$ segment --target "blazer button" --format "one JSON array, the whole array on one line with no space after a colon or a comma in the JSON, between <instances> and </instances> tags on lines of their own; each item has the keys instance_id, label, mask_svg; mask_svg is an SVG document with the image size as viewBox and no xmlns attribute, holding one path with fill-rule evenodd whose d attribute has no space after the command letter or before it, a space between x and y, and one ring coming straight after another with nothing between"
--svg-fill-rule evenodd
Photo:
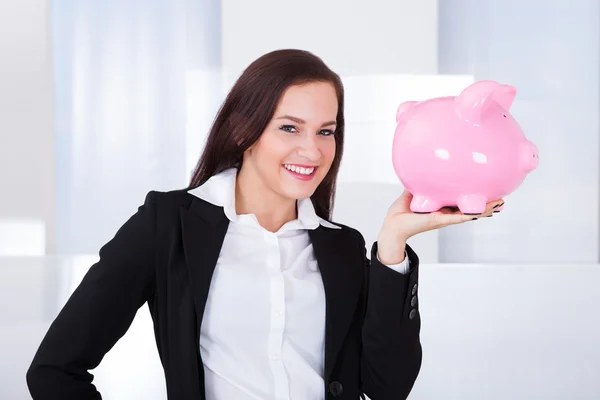
<instances>
[{"instance_id":1,"label":"blazer button","mask_svg":"<svg viewBox=\"0 0 600 400\"><path fill-rule=\"evenodd\" d=\"M415 318L417 314L417 310L416 309L412 309L409 314L409 319L411 319L411 320Z\"/></svg>"},{"instance_id":2,"label":"blazer button","mask_svg":"<svg viewBox=\"0 0 600 400\"><path fill-rule=\"evenodd\" d=\"M329 392L335 397L340 397L343 391L343 387L342 384L338 381L334 381L329 384Z\"/></svg>"},{"instance_id":3,"label":"blazer button","mask_svg":"<svg viewBox=\"0 0 600 400\"><path fill-rule=\"evenodd\" d=\"M411 294L414 295L416 294L418 286L419 285L415 283L412 288Z\"/></svg>"},{"instance_id":4,"label":"blazer button","mask_svg":"<svg viewBox=\"0 0 600 400\"><path fill-rule=\"evenodd\" d=\"M417 296L413 296L411 299L411 302L410 303L412 307L415 307L417 303Z\"/></svg>"}]
</instances>

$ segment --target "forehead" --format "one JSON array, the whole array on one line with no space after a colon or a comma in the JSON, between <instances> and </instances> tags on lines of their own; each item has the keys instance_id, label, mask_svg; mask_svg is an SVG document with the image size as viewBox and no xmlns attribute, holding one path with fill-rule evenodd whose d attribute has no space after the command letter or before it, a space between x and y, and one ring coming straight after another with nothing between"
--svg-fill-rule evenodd
<instances>
[{"instance_id":1,"label":"forehead","mask_svg":"<svg viewBox=\"0 0 600 400\"><path fill-rule=\"evenodd\" d=\"M291 86L285 90L279 102L276 112L276 114L287 114L307 120L314 119L335 119L338 108L336 91L333 85L327 82L313 82L302 85L297 85Z\"/></svg>"}]
</instances>

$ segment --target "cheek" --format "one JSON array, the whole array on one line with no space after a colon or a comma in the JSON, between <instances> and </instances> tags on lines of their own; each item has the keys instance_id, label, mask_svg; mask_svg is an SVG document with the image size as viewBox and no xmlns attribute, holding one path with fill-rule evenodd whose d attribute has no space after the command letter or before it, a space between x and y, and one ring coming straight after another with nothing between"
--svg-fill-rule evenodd
<instances>
[{"instance_id":1,"label":"cheek","mask_svg":"<svg viewBox=\"0 0 600 400\"><path fill-rule=\"evenodd\" d=\"M288 145L285 140L282 140L276 137L265 137L266 140L262 140L259 147L258 158L260 158L261 162L263 161L267 163L278 163L286 157L290 150Z\"/></svg>"},{"instance_id":2,"label":"cheek","mask_svg":"<svg viewBox=\"0 0 600 400\"><path fill-rule=\"evenodd\" d=\"M269 151L271 161L280 164L293 152L295 148L292 143L288 140L276 140L271 142L269 147L267 151Z\"/></svg>"},{"instance_id":3,"label":"cheek","mask_svg":"<svg viewBox=\"0 0 600 400\"><path fill-rule=\"evenodd\" d=\"M321 147L321 152L324 158L327 160L328 164L332 163L335 156L336 150L336 144L335 140L330 140Z\"/></svg>"}]
</instances>

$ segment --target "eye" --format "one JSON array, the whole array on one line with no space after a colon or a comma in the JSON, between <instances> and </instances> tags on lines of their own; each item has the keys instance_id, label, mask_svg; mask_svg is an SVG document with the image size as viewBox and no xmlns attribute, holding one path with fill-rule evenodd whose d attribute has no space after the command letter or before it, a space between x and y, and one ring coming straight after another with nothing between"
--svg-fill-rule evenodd
<instances>
[{"instance_id":1,"label":"eye","mask_svg":"<svg viewBox=\"0 0 600 400\"><path fill-rule=\"evenodd\" d=\"M506 118L506 115L503 114L504 118Z\"/></svg>"},{"instance_id":2,"label":"eye","mask_svg":"<svg viewBox=\"0 0 600 400\"><path fill-rule=\"evenodd\" d=\"M325 136L329 136L334 134L334 131L330 130L322 130L317 134Z\"/></svg>"},{"instance_id":3,"label":"eye","mask_svg":"<svg viewBox=\"0 0 600 400\"><path fill-rule=\"evenodd\" d=\"M293 133L297 131L297 129L295 126L291 125L284 125L280 127L280 130L285 131L283 132Z\"/></svg>"}]
</instances>

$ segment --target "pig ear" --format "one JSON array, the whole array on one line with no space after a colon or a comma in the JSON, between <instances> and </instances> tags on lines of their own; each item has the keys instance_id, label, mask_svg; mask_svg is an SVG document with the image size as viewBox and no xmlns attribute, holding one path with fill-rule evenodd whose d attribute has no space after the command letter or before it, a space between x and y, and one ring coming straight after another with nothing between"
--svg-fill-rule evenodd
<instances>
[{"instance_id":1,"label":"pig ear","mask_svg":"<svg viewBox=\"0 0 600 400\"><path fill-rule=\"evenodd\" d=\"M504 85L491 81L479 81L472 84L462 91L460 95L456 97L455 101L457 110L461 117L474 124L479 124L484 114L492 103L496 103L508 111L516 95L516 89L508 85Z\"/></svg>"},{"instance_id":2,"label":"pig ear","mask_svg":"<svg viewBox=\"0 0 600 400\"><path fill-rule=\"evenodd\" d=\"M396 118L396 122L398 122L403 114L414 106L417 102L418 101L407 101L400 104L397 109Z\"/></svg>"},{"instance_id":3,"label":"pig ear","mask_svg":"<svg viewBox=\"0 0 600 400\"><path fill-rule=\"evenodd\" d=\"M502 107L507 111L509 111L516 96L516 88L512 86L508 85L502 85L494 91L493 95L493 99Z\"/></svg>"}]
</instances>

